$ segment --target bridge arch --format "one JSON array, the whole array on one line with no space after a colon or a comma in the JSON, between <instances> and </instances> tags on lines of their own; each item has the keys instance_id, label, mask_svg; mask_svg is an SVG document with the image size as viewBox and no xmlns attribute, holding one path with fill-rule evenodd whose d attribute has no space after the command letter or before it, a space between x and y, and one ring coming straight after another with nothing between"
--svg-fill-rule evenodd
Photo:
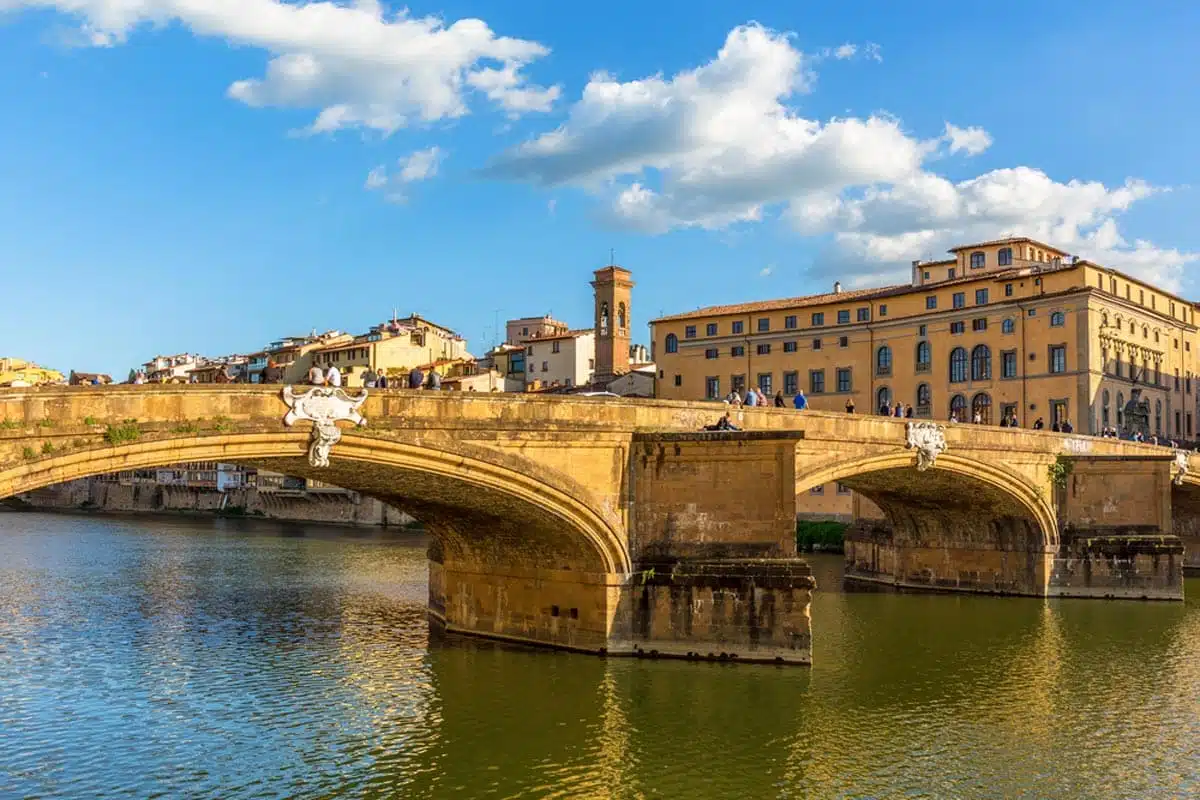
<instances>
[{"instance_id":1,"label":"bridge arch","mask_svg":"<svg viewBox=\"0 0 1200 800\"><path fill-rule=\"evenodd\" d=\"M918 472L911 451L897 452L843 460L797 477L797 494L829 482L839 482L876 504L887 520L859 520L846 537L846 576L897 585L1023 594L1043 594L1048 578L1048 564L1059 545L1057 518L1049 497L1038 487L1006 467L943 453L929 470Z\"/></svg>"},{"instance_id":2,"label":"bridge arch","mask_svg":"<svg viewBox=\"0 0 1200 800\"><path fill-rule=\"evenodd\" d=\"M124 470L144 469L191 461L218 461L254 466L338 485L396 506L424 521L448 555L475 562L495 563L502 560L533 568L594 573L628 573L631 569L621 516L568 477L523 457L506 457L483 448L458 446L455 450L379 439L345 432L328 467L314 468L307 461L309 433L306 428L293 431L215 435L151 440L81 450L0 470L0 496L19 494L63 482Z\"/></svg>"}]
</instances>

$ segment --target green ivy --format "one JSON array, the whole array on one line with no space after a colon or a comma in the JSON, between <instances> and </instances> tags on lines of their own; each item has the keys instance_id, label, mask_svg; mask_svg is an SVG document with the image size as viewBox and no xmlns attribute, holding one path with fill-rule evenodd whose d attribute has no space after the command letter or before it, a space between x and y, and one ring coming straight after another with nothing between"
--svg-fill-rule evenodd
<instances>
[{"instance_id":1,"label":"green ivy","mask_svg":"<svg viewBox=\"0 0 1200 800\"><path fill-rule=\"evenodd\" d=\"M1048 477L1056 488L1066 488L1069 476L1072 474L1074 467L1074 461L1066 456L1059 455L1054 463L1048 467Z\"/></svg>"},{"instance_id":2,"label":"green ivy","mask_svg":"<svg viewBox=\"0 0 1200 800\"><path fill-rule=\"evenodd\" d=\"M139 438L140 432L136 425L127 422L119 425L108 425L104 434L104 438L107 443L114 446L118 444L135 441Z\"/></svg>"}]
</instances>

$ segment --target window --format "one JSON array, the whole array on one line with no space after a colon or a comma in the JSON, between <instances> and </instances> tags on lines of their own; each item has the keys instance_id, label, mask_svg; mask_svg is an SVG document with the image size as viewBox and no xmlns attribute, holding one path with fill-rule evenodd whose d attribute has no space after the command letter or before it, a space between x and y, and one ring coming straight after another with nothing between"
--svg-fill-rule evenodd
<instances>
[{"instance_id":1,"label":"window","mask_svg":"<svg viewBox=\"0 0 1200 800\"><path fill-rule=\"evenodd\" d=\"M970 265L972 269L983 268L986 263L986 257L984 252L977 251L972 253L970 257Z\"/></svg>"},{"instance_id":2,"label":"window","mask_svg":"<svg viewBox=\"0 0 1200 800\"><path fill-rule=\"evenodd\" d=\"M541 371L543 372L547 372L548 370L548 362L544 361L543 360L541 367Z\"/></svg>"},{"instance_id":3,"label":"window","mask_svg":"<svg viewBox=\"0 0 1200 800\"><path fill-rule=\"evenodd\" d=\"M927 282L930 278L930 274L928 271L924 271L923 274L923 279Z\"/></svg>"},{"instance_id":4,"label":"window","mask_svg":"<svg viewBox=\"0 0 1200 800\"><path fill-rule=\"evenodd\" d=\"M849 341L847 336L840 336L839 339L839 347L843 348L848 347Z\"/></svg>"},{"instance_id":5,"label":"window","mask_svg":"<svg viewBox=\"0 0 1200 800\"><path fill-rule=\"evenodd\" d=\"M963 382L967 381L968 354L965 348L961 347L956 347L951 352L950 356L949 379L951 383Z\"/></svg>"},{"instance_id":6,"label":"window","mask_svg":"<svg viewBox=\"0 0 1200 800\"><path fill-rule=\"evenodd\" d=\"M1051 400L1050 402L1051 416L1052 423L1059 423L1060 425L1068 419L1067 400Z\"/></svg>"},{"instance_id":7,"label":"window","mask_svg":"<svg viewBox=\"0 0 1200 800\"><path fill-rule=\"evenodd\" d=\"M1015 330L1015 322L1011 319L1005 319L1002 323L1002 334L1013 334Z\"/></svg>"},{"instance_id":8,"label":"window","mask_svg":"<svg viewBox=\"0 0 1200 800\"><path fill-rule=\"evenodd\" d=\"M947 272L947 280L952 280L956 278L957 271L956 268L949 268Z\"/></svg>"},{"instance_id":9,"label":"window","mask_svg":"<svg viewBox=\"0 0 1200 800\"><path fill-rule=\"evenodd\" d=\"M744 333L744 323L741 321L733 321L731 324L731 332L736 335Z\"/></svg>"},{"instance_id":10,"label":"window","mask_svg":"<svg viewBox=\"0 0 1200 800\"><path fill-rule=\"evenodd\" d=\"M1001 248L998 252L998 266L1008 266L1012 264L1012 250L1009 246L1005 248Z\"/></svg>"},{"instance_id":11,"label":"window","mask_svg":"<svg viewBox=\"0 0 1200 800\"><path fill-rule=\"evenodd\" d=\"M1155 409L1155 430L1158 435L1162 435L1162 404L1161 400L1156 400Z\"/></svg>"},{"instance_id":12,"label":"window","mask_svg":"<svg viewBox=\"0 0 1200 800\"><path fill-rule=\"evenodd\" d=\"M1037 313L1037 310L1033 308L1029 308L1027 312L1027 316L1030 317L1035 317Z\"/></svg>"},{"instance_id":13,"label":"window","mask_svg":"<svg viewBox=\"0 0 1200 800\"><path fill-rule=\"evenodd\" d=\"M1102 396L1102 406L1101 419L1102 427L1108 428L1110 421L1110 394L1108 390L1104 390Z\"/></svg>"},{"instance_id":14,"label":"window","mask_svg":"<svg viewBox=\"0 0 1200 800\"><path fill-rule=\"evenodd\" d=\"M965 332L965 323L962 321L958 321L950 323L950 334L961 334Z\"/></svg>"},{"instance_id":15,"label":"window","mask_svg":"<svg viewBox=\"0 0 1200 800\"><path fill-rule=\"evenodd\" d=\"M1116 396L1116 424L1118 428L1124 425L1124 406L1125 404L1123 392L1118 392ZM1178 427L1178 417L1177 415L1176 424Z\"/></svg>"},{"instance_id":16,"label":"window","mask_svg":"<svg viewBox=\"0 0 1200 800\"><path fill-rule=\"evenodd\" d=\"M1066 349L1065 345L1054 345L1049 347L1049 371L1052 373L1061 373L1066 371Z\"/></svg>"},{"instance_id":17,"label":"window","mask_svg":"<svg viewBox=\"0 0 1200 800\"><path fill-rule=\"evenodd\" d=\"M1065 314L1060 311L1053 311L1050 316L1050 325L1053 327L1060 327L1065 325Z\"/></svg>"},{"instance_id":18,"label":"window","mask_svg":"<svg viewBox=\"0 0 1200 800\"><path fill-rule=\"evenodd\" d=\"M763 343L757 345L756 351L758 355L766 355L770 354L771 350L771 345L768 343Z\"/></svg>"},{"instance_id":19,"label":"window","mask_svg":"<svg viewBox=\"0 0 1200 800\"><path fill-rule=\"evenodd\" d=\"M975 293L975 305L986 305L988 302L989 294L989 290L985 288L981 289L977 289Z\"/></svg>"},{"instance_id":20,"label":"window","mask_svg":"<svg viewBox=\"0 0 1200 800\"><path fill-rule=\"evenodd\" d=\"M881 304L879 307L879 316L883 317L888 315L888 308L886 304Z\"/></svg>"},{"instance_id":21,"label":"window","mask_svg":"<svg viewBox=\"0 0 1200 800\"><path fill-rule=\"evenodd\" d=\"M821 339L817 338L812 340L812 350L820 350L822 345L821 344Z\"/></svg>"},{"instance_id":22,"label":"window","mask_svg":"<svg viewBox=\"0 0 1200 800\"><path fill-rule=\"evenodd\" d=\"M918 336L924 338L927 334L927 326L923 324L919 326Z\"/></svg>"},{"instance_id":23,"label":"window","mask_svg":"<svg viewBox=\"0 0 1200 800\"><path fill-rule=\"evenodd\" d=\"M837 386L838 393L847 393L851 391L852 385L851 370L848 368L838 368L836 372Z\"/></svg>"},{"instance_id":24,"label":"window","mask_svg":"<svg viewBox=\"0 0 1200 800\"><path fill-rule=\"evenodd\" d=\"M849 310L841 310L837 312L837 324L848 324L850 321L850 314Z\"/></svg>"},{"instance_id":25,"label":"window","mask_svg":"<svg viewBox=\"0 0 1200 800\"><path fill-rule=\"evenodd\" d=\"M718 333L718 325L715 323L708 323L706 326L706 336L716 336Z\"/></svg>"},{"instance_id":26,"label":"window","mask_svg":"<svg viewBox=\"0 0 1200 800\"><path fill-rule=\"evenodd\" d=\"M685 327L685 338L692 339L696 337L696 332L697 330L695 325L690 325Z\"/></svg>"},{"instance_id":27,"label":"window","mask_svg":"<svg viewBox=\"0 0 1200 800\"><path fill-rule=\"evenodd\" d=\"M745 385L745 375L739 375L731 375L731 390L739 394L743 394L744 396L746 386Z\"/></svg>"},{"instance_id":28,"label":"window","mask_svg":"<svg viewBox=\"0 0 1200 800\"><path fill-rule=\"evenodd\" d=\"M847 486L840 482L836 482L836 490L837 494L842 495L847 495L851 494L851 489Z\"/></svg>"},{"instance_id":29,"label":"window","mask_svg":"<svg viewBox=\"0 0 1200 800\"><path fill-rule=\"evenodd\" d=\"M798 343L795 341L787 341L783 343L783 351L786 353L792 353L797 352L797 347Z\"/></svg>"},{"instance_id":30,"label":"window","mask_svg":"<svg viewBox=\"0 0 1200 800\"><path fill-rule=\"evenodd\" d=\"M1007 283L1004 288L1005 297L1009 297L1013 296L1014 292L1013 288L1013 284Z\"/></svg>"},{"instance_id":31,"label":"window","mask_svg":"<svg viewBox=\"0 0 1200 800\"><path fill-rule=\"evenodd\" d=\"M890 408L891 404L891 396L890 389L886 386L882 386L877 390L876 397L876 409L882 414L885 408Z\"/></svg>"},{"instance_id":32,"label":"window","mask_svg":"<svg viewBox=\"0 0 1200 800\"><path fill-rule=\"evenodd\" d=\"M870 321L870 308L858 308L857 311L857 322L865 322Z\"/></svg>"},{"instance_id":33,"label":"window","mask_svg":"<svg viewBox=\"0 0 1200 800\"><path fill-rule=\"evenodd\" d=\"M810 393L815 394L820 394L825 392L825 372L822 368L817 370L810 370Z\"/></svg>"},{"instance_id":34,"label":"window","mask_svg":"<svg viewBox=\"0 0 1200 800\"><path fill-rule=\"evenodd\" d=\"M952 297L952 306L956 309L965 307L965 292L955 292Z\"/></svg>"},{"instance_id":35,"label":"window","mask_svg":"<svg viewBox=\"0 0 1200 800\"><path fill-rule=\"evenodd\" d=\"M928 372L931 368L931 344L927 341L919 341L916 348L915 368L917 372Z\"/></svg>"},{"instance_id":36,"label":"window","mask_svg":"<svg viewBox=\"0 0 1200 800\"><path fill-rule=\"evenodd\" d=\"M976 346L972 351L971 358L971 377L973 381L989 380L991 377L991 359L990 348L986 345L981 344Z\"/></svg>"},{"instance_id":37,"label":"window","mask_svg":"<svg viewBox=\"0 0 1200 800\"><path fill-rule=\"evenodd\" d=\"M915 415L920 416L927 417L931 415L932 399L931 387L926 383L922 383L918 385L916 393L916 406Z\"/></svg>"},{"instance_id":38,"label":"window","mask_svg":"<svg viewBox=\"0 0 1200 800\"><path fill-rule=\"evenodd\" d=\"M937 308L937 299L936 295L926 296L925 300L926 310L932 310Z\"/></svg>"},{"instance_id":39,"label":"window","mask_svg":"<svg viewBox=\"0 0 1200 800\"><path fill-rule=\"evenodd\" d=\"M819 312L817 313L813 313L811 317L811 324L815 327L819 327L824 325L824 312Z\"/></svg>"},{"instance_id":40,"label":"window","mask_svg":"<svg viewBox=\"0 0 1200 800\"><path fill-rule=\"evenodd\" d=\"M718 377L714 376L710 376L705 378L706 395L707 399L714 400L720 398L720 382Z\"/></svg>"},{"instance_id":41,"label":"window","mask_svg":"<svg viewBox=\"0 0 1200 800\"><path fill-rule=\"evenodd\" d=\"M972 321L972 328L974 332L986 331L987 327L987 318L977 318Z\"/></svg>"},{"instance_id":42,"label":"window","mask_svg":"<svg viewBox=\"0 0 1200 800\"><path fill-rule=\"evenodd\" d=\"M561 342L556 340L552 342L552 353L560 353L560 346Z\"/></svg>"},{"instance_id":43,"label":"window","mask_svg":"<svg viewBox=\"0 0 1200 800\"><path fill-rule=\"evenodd\" d=\"M876 355L876 374L880 376L887 376L892 374L892 352L890 346L884 345L879 348Z\"/></svg>"},{"instance_id":44,"label":"window","mask_svg":"<svg viewBox=\"0 0 1200 800\"><path fill-rule=\"evenodd\" d=\"M824 485L819 485L817 486L813 486L810 490L810 494L817 495L824 495Z\"/></svg>"},{"instance_id":45,"label":"window","mask_svg":"<svg viewBox=\"0 0 1200 800\"><path fill-rule=\"evenodd\" d=\"M772 393L772 373L760 373L758 376L758 387L763 393L765 395L769 397Z\"/></svg>"},{"instance_id":46,"label":"window","mask_svg":"<svg viewBox=\"0 0 1200 800\"><path fill-rule=\"evenodd\" d=\"M951 415L951 419L962 422L968 421L965 418L967 404L964 396L960 394L953 397L950 404Z\"/></svg>"},{"instance_id":47,"label":"window","mask_svg":"<svg viewBox=\"0 0 1200 800\"><path fill-rule=\"evenodd\" d=\"M1001 351L1002 367L1001 378L1013 378L1017 377L1017 353L1015 350Z\"/></svg>"},{"instance_id":48,"label":"window","mask_svg":"<svg viewBox=\"0 0 1200 800\"><path fill-rule=\"evenodd\" d=\"M757 321L757 329L760 333L764 332L768 332L770 329L770 322L769 318L759 318Z\"/></svg>"},{"instance_id":49,"label":"window","mask_svg":"<svg viewBox=\"0 0 1200 800\"><path fill-rule=\"evenodd\" d=\"M665 341L665 352L669 354L673 354L678 352L678 340L676 334L668 334ZM531 355L532 353L532 347L531 349Z\"/></svg>"},{"instance_id":50,"label":"window","mask_svg":"<svg viewBox=\"0 0 1200 800\"><path fill-rule=\"evenodd\" d=\"M741 345L731 346L731 357L738 358L745 356L745 347Z\"/></svg>"},{"instance_id":51,"label":"window","mask_svg":"<svg viewBox=\"0 0 1200 800\"><path fill-rule=\"evenodd\" d=\"M798 394L799 389L798 384L798 373L795 371L783 372L783 388L784 394L790 396Z\"/></svg>"},{"instance_id":52,"label":"window","mask_svg":"<svg viewBox=\"0 0 1200 800\"><path fill-rule=\"evenodd\" d=\"M710 348L705 350L705 355L706 359L710 360L717 359L719 355L719 352L717 348Z\"/></svg>"},{"instance_id":53,"label":"window","mask_svg":"<svg viewBox=\"0 0 1200 800\"><path fill-rule=\"evenodd\" d=\"M1145 297L1144 290L1139 290L1139 304L1144 305L1145 299Z\"/></svg>"},{"instance_id":54,"label":"window","mask_svg":"<svg viewBox=\"0 0 1200 800\"><path fill-rule=\"evenodd\" d=\"M798 326L798 317L794 315L790 315L785 318L785 329L796 329Z\"/></svg>"},{"instance_id":55,"label":"window","mask_svg":"<svg viewBox=\"0 0 1200 800\"><path fill-rule=\"evenodd\" d=\"M982 424L991 425L991 420L992 403L990 395L986 393L979 393L972 399L972 422L978 415Z\"/></svg>"},{"instance_id":56,"label":"window","mask_svg":"<svg viewBox=\"0 0 1200 800\"><path fill-rule=\"evenodd\" d=\"M674 374L674 384L677 388L682 385L682 376L679 374Z\"/></svg>"}]
</instances>

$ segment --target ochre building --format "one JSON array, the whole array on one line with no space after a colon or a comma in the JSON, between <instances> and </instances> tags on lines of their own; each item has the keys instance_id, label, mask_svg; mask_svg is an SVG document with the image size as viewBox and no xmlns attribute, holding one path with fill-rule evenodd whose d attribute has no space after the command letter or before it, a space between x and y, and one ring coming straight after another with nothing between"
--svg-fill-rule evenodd
<instances>
[{"instance_id":1,"label":"ochre building","mask_svg":"<svg viewBox=\"0 0 1200 800\"><path fill-rule=\"evenodd\" d=\"M985 424L997 424L1009 413L1025 428L1041 418L1047 428L1069 419L1077 433L1096 433L1109 426L1128 433L1141 424L1145 432L1181 441L1195 440L1197 407L1194 383L1198 342L1194 303L1111 268L1080 259L1050 245L1027 238L1017 237L955 247L945 261L913 262L909 284L845 291L837 285L827 294L706 308L652 320L652 339L659 371L657 396L670 399L717 399L755 384L770 397L781 391L789 404L801 389L815 410L843 411L851 400L857 414L878 414L882 405L911 405L915 417L970 422L978 410ZM830 484L820 505L847 509Z\"/></svg>"}]
</instances>

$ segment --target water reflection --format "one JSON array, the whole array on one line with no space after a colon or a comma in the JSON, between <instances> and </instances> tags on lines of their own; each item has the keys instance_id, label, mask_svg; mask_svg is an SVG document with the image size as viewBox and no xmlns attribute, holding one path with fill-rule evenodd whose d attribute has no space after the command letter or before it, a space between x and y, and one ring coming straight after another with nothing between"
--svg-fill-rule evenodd
<instances>
[{"instance_id":1,"label":"water reflection","mask_svg":"<svg viewBox=\"0 0 1200 800\"><path fill-rule=\"evenodd\" d=\"M0 796L275 796L640 798L645 797L1176 797L1198 794L1200 751L1200 605L1181 605L820 592L813 603L816 665L811 669L621 660L529 650L431 634L425 620L424 543L376 534L347 536L332 530L283 531L269 524L117 520L9 514L0 517ZM819 586L838 586L838 559L817 558Z\"/></svg>"}]
</instances>

